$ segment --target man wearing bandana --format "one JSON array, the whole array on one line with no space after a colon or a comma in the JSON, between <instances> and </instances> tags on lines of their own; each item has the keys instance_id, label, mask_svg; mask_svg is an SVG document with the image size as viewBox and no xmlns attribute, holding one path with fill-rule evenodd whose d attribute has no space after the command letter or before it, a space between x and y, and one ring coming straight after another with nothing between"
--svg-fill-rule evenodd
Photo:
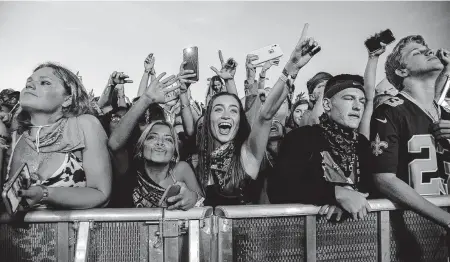
<instances>
[{"instance_id":1,"label":"man wearing bandana","mask_svg":"<svg viewBox=\"0 0 450 262\"><path fill-rule=\"evenodd\" d=\"M330 79L325 86L323 103L324 113L320 118L320 123L312 126L304 126L296 129L287 134L282 142L274 170L268 181L268 194L271 203L300 203L327 206L327 210L335 210L337 206L349 213L356 220L365 217L370 208L366 198L368 194L362 193L364 176L368 173L367 160L370 153L370 148L368 139L356 131L363 117L366 100L364 90L364 81L362 77L357 75L338 75ZM338 220L343 212L339 212Z\"/></svg>"}]
</instances>

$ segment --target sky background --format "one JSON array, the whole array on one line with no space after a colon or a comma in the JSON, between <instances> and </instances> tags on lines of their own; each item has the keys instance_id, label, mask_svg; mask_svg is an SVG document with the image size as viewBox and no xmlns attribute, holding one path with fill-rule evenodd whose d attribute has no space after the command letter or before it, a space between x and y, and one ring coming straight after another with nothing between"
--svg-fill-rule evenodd
<instances>
[{"instance_id":1,"label":"sky background","mask_svg":"<svg viewBox=\"0 0 450 262\"><path fill-rule=\"evenodd\" d=\"M450 2L0 2L0 71L1 89L10 88L21 90L35 66L46 61L56 61L74 71L80 71L87 91L93 90L97 96L101 94L111 73L116 70L126 72L135 83L125 85L127 97L135 98L144 69L143 63L148 53L154 53L156 60L155 68L157 73L176 74L182 61L182 49L194 45L199 47L200 81L191 87L192 96L199 101L204 101L207 88L206 79L214 75L209 66L220 67L217 51L222 50L225 59L232 57L237 60L238 66L235 78L240 96L244 96L243 85L245 78L245 57L251 51L273 44L279 44L284 53L279 67L273 67L267 74L266 86L273 86L300 36L304 23L310 23L308 36L316 38L323 50L301 70L296 81L296 94L306 90L306 81L319 71L325 71L332 74L349 73L363 75L367 59L367 52L363 43L370 35L388 28L392 30L397 40L411 34L422 34L431 48L450 48ZM380 59L377 74L377 83L384 78L384 65L386 53ZM387 53L392 50L393 45L389 45Z\"/></svg>"}]
</instances>

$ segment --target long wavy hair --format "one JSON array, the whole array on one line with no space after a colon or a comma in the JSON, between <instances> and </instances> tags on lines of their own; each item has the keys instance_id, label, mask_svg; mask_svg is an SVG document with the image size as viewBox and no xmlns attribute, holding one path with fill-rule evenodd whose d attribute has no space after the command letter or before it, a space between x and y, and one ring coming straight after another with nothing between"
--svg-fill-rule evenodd
<instances>
[{"instance_id":1,"label":"long wavy hair","mask_svg":"<svg viewBox=\"0 0 450 262\"><path fill-rule=\"evenodd\" d=\"M164 125L168 127L169 127L171 135L174 140L174 155L169 163L169 169L173 169L177 163L178 163L180 154L179 153L179 145L178 136L175 131L175 130L171 124L166 121L161 120L157 120L150 123L145 129L142 133L137 142L136 145L133 159L135 163L143 164L143 154L144 144L150 132L155 125Z\"/></svg>"},{"instance_id":2,"label":"long wavy hair","mask_svg":"<svg viewBox=\"0 0 450 262\"><path fill-rule=\"evenodd\" d=\"M231 168L227 171L227 175L231 177L231 182L230 187L237 189L245 178L245 174L240 159L242 146L249 136L250 132L250 125L246 117L244 109L240 100L236 95L225 92L221 92L214 95L209 102L204 117L203 125L200 130L201 134L198 136L200 139L199 146L199 162L197 168L197 174L200 184L204 190L206 188L211 170L211 156L214 150L214 142L215 138L213 137L211 127L211 119L212 105L217 98L223 96L231 96L238 102L240 119L238 130L235 137L233 139L235 151L231 160Z\"/></svg>"},{"instance_id":3,"label":"long wavy hair","mask_svg":"<svg viewBox=\"0 0 450 262\"><path fill-rule=\"evenodd\" d=\"M286 127L290 128L291 129L297 128L299 127L296 122L295 124L294 117L294 112L298 106L304 104L309 105L308 100L303 99L299 99L299 100L295 102L290 111L290 113L287 119L286 123Z\"/></svg>"},{"instance_id":4,"label":"long wavy hair","mask_svg":"<svg viewBox=\"0 0 450 262\"><path fill-rule=\"evenodd\" d=\"M51 68L56 77L62 82L66 93L71 96L71 105L62 108L63 117L74 117L79 116L83 114L93 114L93 110L90 101L89 96L83 84L78 76L68 69L60 65L51 62L47 62L39 65L33 71L33 73L40 69L45 68ZM22 133L26 130L31 126L30 113L22 109L17 117L18 125L18 132Z\"/></svg>"},{"instance_id":5,"label":"long wavy hair","mask_svg":"<svg viewBox=\"0 0 450 262\"><path fill-rule=\"evenodd\" d=\"M207 91L206 100L205 99L206 104L208 104L210 99L217 93L223 92L224 90L225 89L223 80L218 76L217 75L212 77L209 83L209 86ZM219 81L221 83L222 87L218 92L214 91L213 88L215 81Z\"/></svg>"}]
</instances>

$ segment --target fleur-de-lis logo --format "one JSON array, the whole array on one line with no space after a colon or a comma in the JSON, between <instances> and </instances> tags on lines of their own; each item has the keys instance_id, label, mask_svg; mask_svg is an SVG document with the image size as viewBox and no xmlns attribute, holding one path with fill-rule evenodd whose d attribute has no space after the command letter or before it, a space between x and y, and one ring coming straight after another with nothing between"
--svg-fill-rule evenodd
<instances>
[{"instance_id":1,"label":"fleur-de-lis logo","mask_svg":"<svg viewBox=\"0 0 450 262\"><path fill-rule=\"evenodd\" d=\"M381 155L383 153L383 149L387 149L388 147L388 143L385 141L381 141L379 135L380 134L377 134L375 140L376 141L371 142L371 146L373 150L374 151L372 151L375 156Z\"/></svg>"}]
</instances>

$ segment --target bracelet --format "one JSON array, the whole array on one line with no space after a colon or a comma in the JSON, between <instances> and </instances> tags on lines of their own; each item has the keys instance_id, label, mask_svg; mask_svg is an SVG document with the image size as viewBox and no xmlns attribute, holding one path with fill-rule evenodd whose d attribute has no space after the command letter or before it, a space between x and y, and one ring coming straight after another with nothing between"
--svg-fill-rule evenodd
<instances>
[{"instance_id":1,"label":"bracelet","mask_svg":"<svg viewBox=\"0 0 450 262\"><path fill-rule=\"evenodd\" d=\"M286 83L288 79L287 76L286 77L283 73L282 75L280 75L279 79L285 83Z\"/></svg>"},{"instance_id":2,"label":"bracelet","mask_svg":"<svg viewBox=\"0 0 450 262\"><path fill-rule=\"evenodd\" d=\"M182 104L180 108L182 110L188 107L188 105L184 105Z\"/></svg>"},{"instance_id":3,"label":"bracelet","mask_svg":"<svg viewBox=\"0 0 450 262\"><path fill-rule=\"evenodd\" d=\"M267 77L260 75L262 74L259 75L261 79L265 79Z\"/></svg>"}]
</instances>

